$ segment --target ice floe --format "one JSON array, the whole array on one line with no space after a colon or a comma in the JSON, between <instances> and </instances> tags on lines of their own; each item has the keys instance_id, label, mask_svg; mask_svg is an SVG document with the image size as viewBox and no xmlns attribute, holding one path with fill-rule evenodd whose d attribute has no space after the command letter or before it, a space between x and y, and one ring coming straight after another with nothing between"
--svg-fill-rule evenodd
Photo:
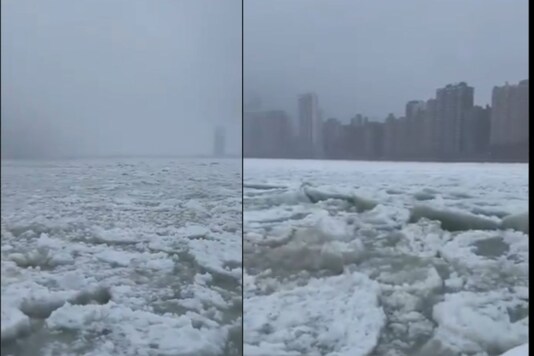
<instances>
[{"instance_id":1,"label":"ice floe","mask_svg":"<svg viewBox=\"0 0 534 356\"><path fill-rule=\"evenodd\" d=\"M246 159L244 163L244 331L246 355L334 355L443 356L462 355L495 356L528 341L528 265L529 261L528 214L528 165L510 165L270 160ZM359 310L364 304L351 297L373 290L367 309L372 312L362 318ZM344 294L351 288L350 275L361 276L363 285L375 286ZM371 337L361 332L372 328ZM357 326L358 322L375 327Z\"/></svg>"},{"instance_id":2,"label":"ice floe","mask_svg":"<svg viewBox=\"0 0 534 356\"><path fill-rule=\"evenodd\" d=\"M22 165L15 161L2 161L2 213L1 232L2 354L12 354L120 356L141 355L205 356L240 355L241 333L241 160L223 160L212 166L209 160L159 159L103 160L73 160L44 165L34 162Z\"/></svg>"}]
</instances>

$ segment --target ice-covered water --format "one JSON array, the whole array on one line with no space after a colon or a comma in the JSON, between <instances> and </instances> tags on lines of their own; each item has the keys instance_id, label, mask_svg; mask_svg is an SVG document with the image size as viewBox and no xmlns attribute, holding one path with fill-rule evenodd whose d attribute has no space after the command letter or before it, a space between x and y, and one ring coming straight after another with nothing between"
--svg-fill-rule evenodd
<instances>
[{"instance_id":1,"label":"ice-covered water","mask_svg":"<svg viewBox=\"0 0 534 356\"><path fill-rule=\"evenodd\" d=\"M242 303L241 234L242 211L241 160L232 160L139 159L135 160L88 160L51 162L2 161L1 266L1 319L2 355L109 355L120 356L143 355L240 355L242 351L241 313Z\"/></svg>"},{"instance_id":2,"label":"ice-covered water","mask_svg":"<svg viewBox=\"0 0 534 356\"><path fill-rule=\"evenodd\" d=\"M323 161L245 160L244 169L244 323L245 355L316 355L357 356L361 355L414 356L497 355L528 342L528 237L528 165L340 162Z\"/></svg>"}]
</instances>

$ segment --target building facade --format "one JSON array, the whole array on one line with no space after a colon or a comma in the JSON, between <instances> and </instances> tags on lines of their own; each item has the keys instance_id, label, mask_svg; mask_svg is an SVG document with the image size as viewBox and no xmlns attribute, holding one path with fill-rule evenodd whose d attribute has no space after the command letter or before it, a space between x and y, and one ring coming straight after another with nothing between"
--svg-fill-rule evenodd
<instances>
[{"instance_id":1,"label":"building facade","mask_svg":"<svg viewBox=\"0 0 534 356\"><path fill-rule=\"evenodd\" d=\"M215 157L221 157L225 156L226 142L225 132L224 128L219 126L215 129L214 138L214 151L213 153Z\"/></svg>"},{"instance_id":2,"label":"building facade","mask_svg":"<svg viewBox=\"0 0 534 356\"><path fill-rule=\"evenodd\" d=\"M306 93L298 97L298 113L299 117L298 122L298 135L300 146L301 155L308 158L316 157L322 145L321 140L322 132L322 125L320 117L320 113L317 94L312 93Z\"/></svg>"},{"instance_id":3,"label":"building facade","mask_svg":"<svg viewBox=\"0 0 534 356\"><path fill-rule=\"evenodd\" d=\"M463 154L466 158L477 159L487 158L487 154L489 151L491 110L489 106L484 107L475 106L468 112L463 128L463 134L464 150Z\"/></svg>"},{"instance_id":4,"label":"building facade","mask_svg":"<svg viewBox=\"0 0 534 356\"><path fill-rule=\"evenodd\" d=\"M436 139L437 147L437 153L440 158L451 159L457 158L462 154L464 145L462 131L467 114L471 110L474 105L474 88L469 86L464 82L456 84L450 84L436 91L436 115L437 135Z\"/></svg>"},{"instance_id":5,"label":"building facade","mask_svg":"<svg viewBox=\"0 0 534 356\"><path fill-rule=\"evenodd\" d=\"M323 150L325 158L329 158L336 159L343 157L343 127L341 123L336 118L330 118L324 122L323 127Z\"/></svg>"},{"instance_id":6,"label":"building facade","mask_svg":"<svg viewBox=\"0 0 534 356\"><path fill-rule=\"evenodd\" d=\"M424 129L425 109L426 105L424 101L416 100L412 100L407 103L405 109L406 125L407 125L406 129L405 152L406 157L414 159L423 157L423 147Z\"/></svg>"},{"instance_id":7,"label":"building facade","mask_svg":"<svg viewBox=\"0 0 534 356\"><path fill-rule=\"evenodd\" d=\"M529 80L524 80L515 85L511 85L507 83L503 86L497 86L493 88L492 97L491 127L490 144L492 152L499 157L518 157L528 155L529 123Z\"/></svg>"}]
</instances>

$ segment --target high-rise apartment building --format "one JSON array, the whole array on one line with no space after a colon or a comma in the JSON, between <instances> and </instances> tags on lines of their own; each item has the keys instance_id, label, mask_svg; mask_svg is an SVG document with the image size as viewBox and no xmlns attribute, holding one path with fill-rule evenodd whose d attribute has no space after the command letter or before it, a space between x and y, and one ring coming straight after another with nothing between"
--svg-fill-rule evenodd
<instances>
[{"instance_id":1,"label":"high-rise apartment building","mask_svg":"<svg viewBox=\"0 0 534 356\"><path fill-rule=\"evenodd\" d=\"M384 146L383 151L385 159L392 159L397 158L398 154L396 150L397 146L398 134L398 121L393 114L389 114L385 121L384 128Z\"/></svg>"},{"instance_id":2,"label":"high-rise apartment building","mask_svg":"<svg viewBox=\"0 0 534 356\"><path fill-rule=\"evenodd\" d=\"M528 148L529 128L529 85L528 80L524 80L515 85L509 85L508 83L500 87L494 87L492 95L491 129L490 144L494 150L507 150L524 146Z\"/></svg>"},{"instance_id":3,"label":"high-rise apartment building","mask_svg":"<svg viewBox=\"0 0 534 356\"><path fill-rule=\"evenodd\" d=\"M423 151L424 125L425 103L424 101L416 100L412 100L407 103L405 108L406 126L406 133L407 137L405 141L406 146L405 148L407 157L412 158L421 158Z\"/></svg>"},{"instance_id":4,"label":"high-rise apartment building","mask_svg":"<svg viewBox=\"0 0 534 356\"><path fill-rule=\"evenodd\" d=\"M214 156L217 157L222 157L226 155L225 148L226 142L225 135L225 131L223 127L220 126L215 129L214 142Z\"/></svg>"},{"instance_id":5,"label":"high-rise apartment building","mask_svg":"<svg viewBox=\"0 0 534 356\"><path fill-rule=\"evenodd\" d=\"M491 110L489 106L484 108L479 106L475 106L468 112L463 128L463 135L464 149L463 156L468 159L471 158L488 158L483 155L488 152L490 135L490 120Z\"/></svg>"},{"instance_id":6,"label":"high-rise apartment building","mask_svg":"<svg viewBox=\"0 0 534 356\"><path fill-rule=\"evenodd\" d=\"M396 135L397 137L395 141L396 146L395 147L396 156L399 158L404 160L408 158L410 149L410 144L413 139L409 133L409 124L407 118L404 116L402 116L397 119L396 124Z\"/></svg>"},{"instance_id":7,"label":"high-rise apartment building","mask_svg":"<svg viewBox=\"0 0 534 356\"><path fill-rule=\"evenodd\" d=\"M437 148L437 140L438 132L436 123L437 121L437 103L436 99L428 99L425 105L423 134L421 139L422 141L422 149L424 153L424 158L427 159L435 157Z\"/></svg>"},{"instance_id":8,"label":"high-rise apartment building","mask_svg":"<svg viewBox=\"0 0 534 356\"><path fill-rule=\"evenodd\" d=\"M363 129L363 141L364 145L363 150L363 157L366 159L379 159L383 158L384 136L384 131L383 124L378 122L367 122Z\"/></svg>"},{"instance_id":9,"label":"high-rise apartment building","mask_svg":"<svg viewBox=\"0 0 534 356\"><path fill-rule=\"evenodd\" d=\"M456 84L450 84L436 91L436 105L437 143L437 154L443 158L450 159L460 156L463 151L464 144L462 134L462 130L466 116L469 111L474 105L474 88L469 86L464 82Z\"/></svg>"},{"instance_id":10,"label":"high-rise apartment building","mask_svg":"<svg viewBox=\"0 0 534 356\"><path fill-rule=\"evenodd\" d=\"M322 145L321 140L322 133L321 132L322 127L317 95L313 93L308 93L300 96L298 100L298 109L299 115L298 128L298 132L302 155L309 157L315 157Z\"/></svg>"},{"instance_id":11,"label":"high-rise apartment building","mask_svg":"<svg viewBox=\"0 0 534 356\"><path fill-rule=\"evenodd\" d=\"M336 118L330 118L324 122L323 127L323 136L322 140L323 144L323 151L326 158L341 158L343 151L343 147L342 143L343 137L343 127L341 123Z\"/></svg>"}]
</instances>

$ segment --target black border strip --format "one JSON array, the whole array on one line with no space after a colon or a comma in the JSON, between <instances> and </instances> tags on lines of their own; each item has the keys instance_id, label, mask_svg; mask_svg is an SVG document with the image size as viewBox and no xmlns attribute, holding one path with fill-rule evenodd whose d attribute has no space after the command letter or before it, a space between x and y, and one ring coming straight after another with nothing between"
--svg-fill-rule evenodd
<instances>
[{"instance_id":1,"label":"black border strip","mask_svg":"<svg viewBox=\"0 0 534 356\"><path fill-rule=\"evenodd\" d=\"M242 83L241 92L241 158L241 201L242 205L241 220L241 224L242 228L241 232L242 244L241 242L242 264L242 299L241 304L242 308L241 321L242 356L244 355L244 275L245 271L244 256L244 0L241 0L241 79Z\"/></svg>"}]
</instances>

